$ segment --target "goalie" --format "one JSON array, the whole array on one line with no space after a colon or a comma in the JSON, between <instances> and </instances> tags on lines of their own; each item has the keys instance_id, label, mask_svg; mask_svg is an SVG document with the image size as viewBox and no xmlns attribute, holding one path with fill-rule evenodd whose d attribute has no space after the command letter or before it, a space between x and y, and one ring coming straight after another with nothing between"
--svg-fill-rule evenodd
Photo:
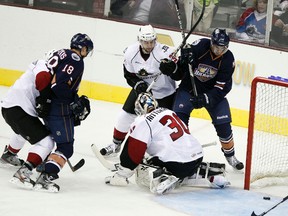
<instances>
[{"instance_id":1,"label":"goalie","mask_svg":"<svg viewBox=\"0 0 288 216\"><path fill-rule=\"evenodd\" d=\"M141 93L135 102L135 113L139 116L131 126L130 135L125 144L120 156L120 165L117 172L112 176L108 176L105 180L106 184L124 186L129 184L129 179L135 172L136 184L149 187L151 192L157 194L164 194L172 190L177 186L185 185L189 186L193 186L203 182L214 188L223 188L230 184L224 177L225 164L209 163L202 162L203 158L203 152L202 147L198 141L191 135L188 128L173 111L165 108L158 108L158 104L151 94L147 93ZM149 160L144 158L146 152L150 156Z\"/></svg>"}]
</instances>

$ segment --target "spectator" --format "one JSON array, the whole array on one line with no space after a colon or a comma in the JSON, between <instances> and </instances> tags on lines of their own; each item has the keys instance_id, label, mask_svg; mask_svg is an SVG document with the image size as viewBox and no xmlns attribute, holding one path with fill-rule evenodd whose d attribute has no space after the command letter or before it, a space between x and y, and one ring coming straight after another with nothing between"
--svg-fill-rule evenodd
<instances>
[{"instance_id":1,"label":"spectator","mask_svg":"<svg viewBox=\"0 0 288 216\"><path fill-rule=\"evenodd\" d=\"M174 0L135 0L129 2L130 11L126 14L123 15L124 17L134 21L138 21L144 23L163 25L177 27L179 26L179 24L175 7L175 3ZM184 11L184 5L182 0L180 0L179 5L181 17L183 28L186 28L186 19Z\"/></svg>"},{"instance_id":2,"label":"spectator","mask_svg":"<svg viewBox=\"0 0 288 216\"><path fill-rule=\"evenodd\" d=\"M273 45L288 45L288 0L283 0L282 2L281 0L280 7L282 12L272 27L271 35L272 43L274 42L278 43Z\"/></svg>"},{"instance_id":3,"label":"spectator","mask_svg":"<svg viewBox=\"0 0 288 216\"><path fill-rule=\"evenodd\" d=\"M211 26L212 20L216 12L218 3L218 0L206 0L205 9L203 17L195 29L196 31L203 32L207 32L207 31L210 27ZM194 0L193 15L193 19L192 21L194 26L200 16L202 10L203 4L203 0Z\"/></svg>"},{"instance_id":4,"label":"spectator","mask_svg":"<svg viewBox=\"0 0 288 216\"><path fill-rule=\"evenodd\" d=\"M251 41L260 43L264 43L265 40L266 26L267 4L268 0L255 0L254 2L254 6L245 10L241 16L238 23L236 27L236 38L241 39L239 40Z\"/></svg>"}]
</instances>

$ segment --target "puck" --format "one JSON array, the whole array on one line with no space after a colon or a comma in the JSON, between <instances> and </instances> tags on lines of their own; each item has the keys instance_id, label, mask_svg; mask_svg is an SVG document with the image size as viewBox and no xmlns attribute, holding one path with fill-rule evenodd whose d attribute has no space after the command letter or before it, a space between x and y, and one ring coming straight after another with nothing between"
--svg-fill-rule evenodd
<instances>
[{"instance_id":1,"label":"puck","mask_svg":"<svg viewBox=\"0 0 288 216\"><path fill-rule=\"evenodd\" d=\"M268 197L266 197L266 196L262 198L265 200L270 200L272 198Z\"/></svg>"}]
</instances>

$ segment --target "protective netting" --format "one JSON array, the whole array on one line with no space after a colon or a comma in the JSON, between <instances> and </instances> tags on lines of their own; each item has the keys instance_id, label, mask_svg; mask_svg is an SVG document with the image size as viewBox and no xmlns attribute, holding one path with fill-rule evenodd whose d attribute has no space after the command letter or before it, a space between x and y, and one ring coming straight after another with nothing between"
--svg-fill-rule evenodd
<instances>
[{"instance_id":1,"label":"protective netting","mask_svg":"<svg viewBox=\"0 0 288 216\"><path fill-rule=\"evenodd\" d=\"M255 115L253 131L253 137L252 141L253 145L252 151L251 170L250 182L252 187L260 187L277 184L288 184L288 90L287 86L281 86L274 83L266 83L258 82L256 87L255 108Z\"/></svg>"}]
</instances>

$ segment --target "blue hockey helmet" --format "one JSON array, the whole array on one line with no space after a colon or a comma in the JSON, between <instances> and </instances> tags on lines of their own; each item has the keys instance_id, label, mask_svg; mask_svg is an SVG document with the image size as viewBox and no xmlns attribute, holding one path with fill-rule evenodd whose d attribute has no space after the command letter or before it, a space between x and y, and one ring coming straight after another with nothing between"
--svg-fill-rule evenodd
<instances>
[{"instance_id":1,"label":"blue hockey helmet","mask_svg":"<svg viewBox=\"0 0 288 216\"><path fill-rule=\"evenodd\" d=\"M135 113L140 116L140 115L144 115L152 111L158 107L158 103L156 99L152 96L152 94L146 92L142 92L144 93L139 94L135 102Z\"/></svg>"},{"instance_id":2,"label":"blue hockey helmet","mask_svg":"<svg viewBox=\"0 0 288 216\"><path fill-rule=\"evenodd\" d=\"M78 33L74 35L71 40L70 46L71 50L72 48L80 50L84 47L87 47L87 53L90 53L93 49L94 48L93 43L89 36L85 34L79 33Z\"/></svg>"},{"instance_id":3,"label":"blue hockey helmet","mask_svg":"<svg viewBox=\"0 0 288 216\"><path fill-rule=\"evenodd\" d=\"M228 47L230 39L228 34L227 34L225 29L221 29L217 28L213 31L211 38L211 41L212 45L223 46Z\"/></svg>"}]
</instances>

